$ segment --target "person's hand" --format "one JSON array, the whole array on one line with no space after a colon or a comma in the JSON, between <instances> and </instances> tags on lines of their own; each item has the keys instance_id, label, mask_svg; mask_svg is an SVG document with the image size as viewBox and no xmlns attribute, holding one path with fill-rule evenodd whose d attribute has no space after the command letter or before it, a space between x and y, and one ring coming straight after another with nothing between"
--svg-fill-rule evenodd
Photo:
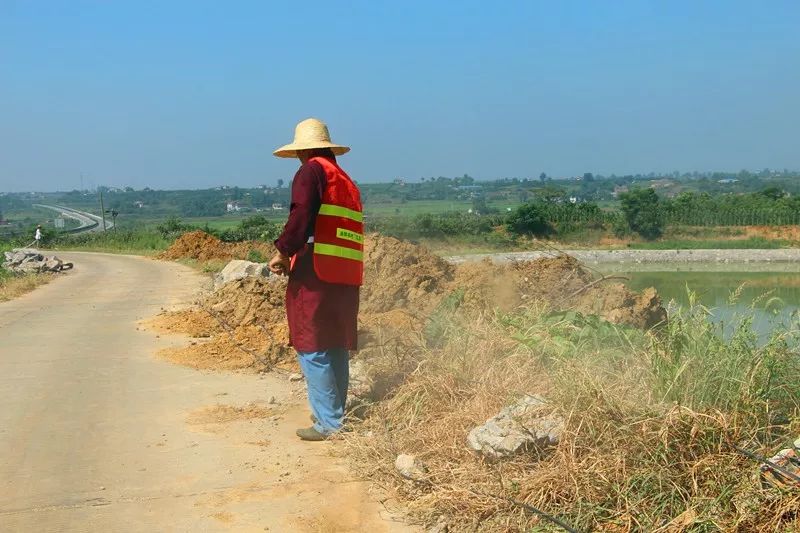
<instances>
[{"instance_id":1,"label":"person's hand","mask_svg":"<svg viewBox=\"0 0 800 533\"><path fill-rule=\"evenodd\" d=\"M288 275L290 268L290 259L286 256L279 252L277 252L269 262L269 270L275 274L284 276Z\"/></svg>"}]
</instances>

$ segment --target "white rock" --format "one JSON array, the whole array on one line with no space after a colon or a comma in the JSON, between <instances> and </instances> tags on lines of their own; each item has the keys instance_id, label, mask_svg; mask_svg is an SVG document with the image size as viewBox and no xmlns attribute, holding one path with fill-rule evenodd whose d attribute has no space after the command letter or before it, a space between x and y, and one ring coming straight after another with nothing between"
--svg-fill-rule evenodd
<instances>
[{"instance_id":1,"label":"white rock","mask_svg":"<svg viewBox=\"0 0 800 533\"><path fill-rule=\"evenodd\" d=\"M427 471L427 469L421 461L413 455L405 454L401 454L397 456L395 463L395 467L398 472L403 478L415 481L420 481L424 479Z\"/></svg>"},{"instance_id":2,"label":"white rock","mask_svg":"<svg viewBox=\"0 0 800 533\"><path fill-rule=\"evenodd\" d=\"M507 457L531 447L544 448L557 444L564 429L564 419L553 413L553 409L544 398L528 394L516 403L501 410L499 414L487 420L485 424L474 428L468 433L467 444L470 449L491 458L500 458Z\"/></svg>"},{"instance_id":3,"label":"white rock","mask_svg":"<svg viewBox=\"0 0 800 533\"><path fill-rule=\"evenodd\" d=\"M303 380L303 375L300 373L291 373L289 377L290 382L298 382Z\"/></svg>"},{"instance_id":4,"label":"white rock","mask_svg":"<svg viewBox=\"0 0 800 533\"><path fill-rule=\"evenodd\" d=\"M364 399L371 399L374 386L374 381L369 375L366 364L360 360L350 361L349 370L349 393L354 396Z\"/></svg>"},{"instance_id":5,"label":"white rock","mask_svg":"<svg viewBox=\"0 0 800 533\"><path fill-rule=\"evenodd\" d=\"M267 263L258 263L242 260L232 260L224 267L222 271L215 276L214 281L215 288L229 282L243 279L249 277L268 277L271 275Z\"/></svg>"}]
</instances>

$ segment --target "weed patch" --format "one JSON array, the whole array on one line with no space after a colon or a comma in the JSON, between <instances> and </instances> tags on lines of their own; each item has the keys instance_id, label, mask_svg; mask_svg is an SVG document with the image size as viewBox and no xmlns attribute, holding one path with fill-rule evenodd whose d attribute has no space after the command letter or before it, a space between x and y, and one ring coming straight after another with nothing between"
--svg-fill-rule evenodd
<instances>
[{"instance_id":1,"label":"weed patch","mask_svg":"<svg viewBox=\"0 0 800 533\"><path fill-rule=\"evenodd\" d=\"M47 283L52 279L52 274L34 274L16 275L0 268L0 302L10 300L31 291L37 287Z\"/></svg>"},{"instance_id":2,"label":"weed patch","mask_svg":"<svg viewBox=\"0 0 800 533\"><path fill-rule=\"evenodd\" d=\"M788 531L799 526L800 495L761 488L754 463L733 450L733 444L767 455L791 442L800 428L799 356L790 339L798 332L779 332L765 346L756 344L746 319L732 337L725 339L709 324L707 310L695 305L649 333L572 311L554 312L536 305L468 320L442 307L436 330L437 343L418 346L408 378L386 400L375 405L366 421L345 438L357 471L392 488L416 519L431 525L443 518L453 531L550 531L552 526L501 498L512 498L551 513L582 531ZM525 394L538 394L550 399L567 422L559 445L547 453L531 450L502 461L488 461L469 452L464 441L470 430ZM399 453L414 454L427 465L427 482L417 483L400 478L392 464Z\"/></svg>"}]
</instances>

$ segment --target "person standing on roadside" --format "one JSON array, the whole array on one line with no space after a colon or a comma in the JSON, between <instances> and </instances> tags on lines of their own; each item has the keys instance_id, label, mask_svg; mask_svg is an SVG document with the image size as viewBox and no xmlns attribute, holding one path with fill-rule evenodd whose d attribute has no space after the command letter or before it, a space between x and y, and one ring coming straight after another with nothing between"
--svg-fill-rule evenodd
<instances>
[{"instance_id":1,"label":"person standing on roadside","mask_svg":"<svg viewBox=\"0 0 800 533\"><path fill-rule=\"evenodd\" d=\"M41 225L37 225L35 232L34 239L34 245L36 249L40 248L42 237Z\"/></svg>"},{"instance_id":2,"label":"person standing on roadside","mask_svg":"<svg viewBox=\"0 0 800 533\"><path fill-rule=\"evenodd\" d=\"M346 154L351 148L332 143L327 126L319 120L311 118L301 122L296 126L294 142L275 150L274 156L299 159L301 165L293 180L289 216L282 233L274 243L277 251L268 266L272 272L281 275L288 275L286 306L291 345L295 348L307 385L308 397L314 423L311 427L298 429L296 433L302 440L321 441L342 429L349 382L349 351L357 349L357 318L359 302L359 288L363 281L363 218L359 189L337 163L336 156Z\"/></svg>"}]
</instances>

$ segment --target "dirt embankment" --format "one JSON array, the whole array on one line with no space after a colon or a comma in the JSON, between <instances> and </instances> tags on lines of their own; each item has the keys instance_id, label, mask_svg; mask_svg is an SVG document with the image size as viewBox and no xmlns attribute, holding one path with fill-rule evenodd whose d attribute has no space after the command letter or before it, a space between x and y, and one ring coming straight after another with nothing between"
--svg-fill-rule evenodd
<instances>
[{"instance_id":1,"label":"dirt embankment","mask_svg":"<svg viewBox=\"0 0 800 533\"><path fill-rule=\"evenodd\" d=\"M253 249L265 255L271 253L272 247L264 242L249 242L227 243L201 230L196 230L182 235L166 250L156 257L163 260L194 259L201 261L217 260L245 259Z\"/></svg>"},{"instance_id":2,"label":"dirt embankment","mask_svg":"<svg viewBox=\"0 0 800 533\"><path fill-rule=\"evenodd\" d=\"M170 361L199 369L263 371L271 367L291 360L293 351L287 346L288 332L284 309L285 279L275 278L247 278L228 283L201 298L189 309L162 313L149 322L150 326L160 331L187 334L198 339L183 347L163 350L160 354Z\"/></svg>"},{"instance_id":3,"label":"dirt embankment","mask_svg":"<svg viewBox=\"0 0 800 533\"><path fill-rule=\"evenodd\" d=\"M654 288L634 294L621 283L612 281L595 282L597 278L569 255L501 265L486 261L476 264L452 265L423 247L389 237L371 234L365 247L365 282L361 292L360 333L362 356L380 353L400 359L409 351L425 344L438 317L451 312L474 317L498 309L509 311L525 305L545 305L552 309L574 309L586 314L598 314L613 322L646 328L663 321L667 316ZM167 350L162 355L172 361L201 369L263 371L275 365L293 364L293 351L286 344L288 337L284 306L285 278L251 278L229 283L202 298L191 309L160 314L150 325L160 330L187 334L199 338L186 347ZM175 259L185 253L194 258L218 258L230 251L229 246L199 231L183 235L162 257ZM242 249L254 247L246 242L235 245Z\"/></svg>"}]
</instances>

